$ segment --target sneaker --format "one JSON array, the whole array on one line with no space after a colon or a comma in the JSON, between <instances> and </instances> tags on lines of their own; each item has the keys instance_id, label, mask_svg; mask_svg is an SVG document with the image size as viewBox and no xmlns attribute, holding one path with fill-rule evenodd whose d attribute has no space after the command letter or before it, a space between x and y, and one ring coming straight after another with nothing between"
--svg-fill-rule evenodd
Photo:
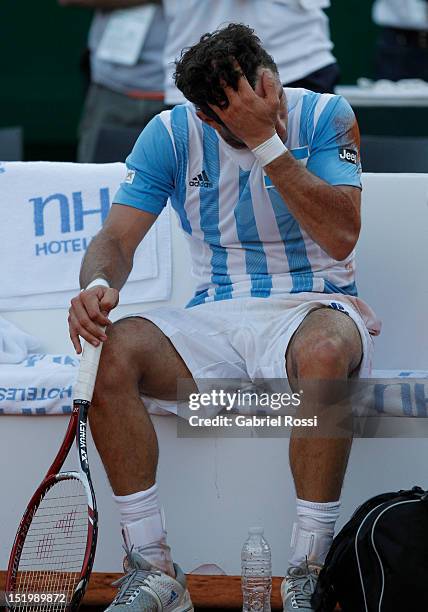
<instances>
[{"instance_id":1,"label":"sneaker","mask_svg":"<svg viewBox=\"0 0 428 612\"><path fill-rule=\"evenodd\" d=\"M283 612L293 612L296 610L303 612L312 611L311 601L311 597L314 592L321 567L316 565L310 565L307 564L303 566L293 566L289 568L286 576L281 586L281 593L284 607Z\"/></svg>"},{"instance_id":2,"label":"sneaker","mask_svg":"<svg viewBox=\"0 0 428 612\"><path fill-rule=\"evenodd\" d=\"M193 612L194 610L189 593L186 587L186 580L184 574L178 565L174 564L176 575L175 579L148 563L138 552L131 550L126 550L127 554L124 563L126 574L113 584L119 587L119 591L115 598L106 611L111 612Z\"/></svg>"}]
</instances>

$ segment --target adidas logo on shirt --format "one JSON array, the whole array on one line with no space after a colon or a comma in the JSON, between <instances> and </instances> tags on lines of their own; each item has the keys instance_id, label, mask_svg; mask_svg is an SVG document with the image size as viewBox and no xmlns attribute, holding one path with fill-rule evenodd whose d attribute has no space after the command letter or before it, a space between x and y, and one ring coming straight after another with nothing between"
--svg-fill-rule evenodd
<instances>
[{"instance_id":1,"label":"adidas logo on shirt","mask_svg":"<svg viewBox=\"0 0 428 612\"><path fill-rule=\"evenodd\" d=\"M214 186L213 185L204 169L203 171L189 181L189 186L194 187L200 187L211 188Z\"/></svg>"}]
</instances>

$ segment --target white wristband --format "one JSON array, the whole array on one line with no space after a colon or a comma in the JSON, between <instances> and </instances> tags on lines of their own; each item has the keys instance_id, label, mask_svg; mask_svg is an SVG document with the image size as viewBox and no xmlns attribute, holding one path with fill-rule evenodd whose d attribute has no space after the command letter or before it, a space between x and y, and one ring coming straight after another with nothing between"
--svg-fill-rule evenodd
<instances>
[{"instance_id":1,"label":"white wristband","mask_svg":"<svg viewBox=\"0 0 428 612\"><path fill-rule=\"evenodd\" d=\"M84 290L87 290L96 286L103 286L109 288L110 288L110 286L107 280L103 278L97 278L93 280L92 280Z\"/></svg>"},{"instance_id":2,"label":"white wristband","mask_svg":"<svg viewBox=\"0 0 428 612\"><path fill-rule=\"evenodd\" d=\"M284 153L288 151L287 147L284 144L276 132L271 138L251 150L255 156L262 166L263 167L267 165Z\"/></svg>"}]
</instances>

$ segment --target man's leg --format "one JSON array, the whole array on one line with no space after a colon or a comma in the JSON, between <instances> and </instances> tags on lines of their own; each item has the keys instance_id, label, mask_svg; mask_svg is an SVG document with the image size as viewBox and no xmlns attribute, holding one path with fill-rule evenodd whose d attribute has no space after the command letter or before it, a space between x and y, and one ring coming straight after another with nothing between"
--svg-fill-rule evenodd
<instances>
[{"instance_id":1,"label":"man's leg","mask_svg":"<svg viewBox=\"0 0 428 612\"><path fill-rule=\"evenodd\" d=\"M78 130L79 141L77 155L77 160L81 163L93 162L101 132L103 128L117 129L124 128L134 128L141 131L154 116L167 108L161 100L135 99L92 82L89 88L86 98L83 111ZM107 161L116 161L115 158Z\"/></svg>"},{"instance_id":2,"label":"man's leg","mask_svg":"<svg viewBox=\"0 0 428 612\"><path fill-rule=\"evenodd\" d=\"M168 573L173 573L170 551L166 544L166 535L155 482L158 459L158 448L157 437L151 420L140 397L141 392L159 399L174 400L176 396L177 380L181 378L192 378L185 364L167 337L150 321L137 317L133 317L116 322L107 332L108 338L103 348L90 414L90 424L93 437L115 495L121 515L121 521L127 543L134 546L152 563Z\"/></svg>"},{"instance_id":3,"label":"man's leg","mask_svg":"<svg viewBox=\"0 0 428 612\"><path fill-rule=\"evenodd\" d=\"M334 93L335 87L338 83L340 79L340 69L338 63L332 63L294 82L284 84L285 87L298 88L304 88L319 93Z\"/></svg>"},{"instance_id":4,"label":"man's leg","mask_svg":"<svg viewBox=\"0 0 428 612\"><path fill-rule=\"evenodd\" d=\"M292 565L302 564L307 554L313 562L321 565L331 544L340 503L339 499L352 441L352 431L340 437L330 436L317 439L315 429L311 435L302 436L293 431L290 442L289 457L298 500L298 522L295 528L295 538ZM348 315L328 308L321 308L309 314L295 333L287 350L287 372L293 387L305 389L304 405L312 404L312 412L322 410L323 425L324 431L334 430L338 413L333 408L329 413L328 406L336 403L343 388L339 381L346 381L359 366L362 356L362 342L356 325ZM316 388L310 381L325 381Z\"/></svg>"}]
</instances>

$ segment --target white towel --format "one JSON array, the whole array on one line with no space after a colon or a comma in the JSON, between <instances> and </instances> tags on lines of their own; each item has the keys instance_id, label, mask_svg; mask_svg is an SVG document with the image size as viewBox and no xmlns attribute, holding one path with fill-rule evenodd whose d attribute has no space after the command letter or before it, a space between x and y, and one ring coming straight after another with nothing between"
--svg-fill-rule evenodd
<instances>
[{"instance_id":1,"label":"white towel","mask_svg":"<svg viewBox=\"0 0 428 612\"><path fill-rule=\"evenodd\" d=\"M72 408L72 387L76 378L79 361L78 357L67 355L31 354L21 363L13 365L9 364L0 365L0 414L30 415L61 414L70 413ZM428 379L428 371L396 370L374 371L372 377L377 380L374 385L366 387L360 408L365 410L364 414L403 417L427 417ZM154 414L169 414L166 412L159 412L154 403L150 412ZM387 383L383 386L382 379Z\"/></svg>"},{"instance_id":2,"label":"white towel","mask_svg":"<svg viewBox=\"0 0 428 612\"><path fill-rule=\"evenodd\" d=\"M0 317L0 364L18 364L24 360L30 352L34 352L39 346L39 341L34 337L26 333L10 322Z\"/></svg>"},{"instance_id":3,"label":"white towel","mask_svg":"<svg viewBox=\"0 0 428 612\"><path fill-rule=\"evenodd\" d=\"M0 175L0 260L2 264L2 282L0 290L0 310L23 310L37 308L67 307L71 298L79 291L78 280L80 265L84 252L92 237L97 233L106 217L114 195L125 174L125 165L121 163L107 164L84 164L41 162L12 162L3 164L3 171ZM121 304L168 299L171 287L171 257L169 212L167 208L160 216L136 252L133 270L126 285L121 294Z\"/></svg>"},{"instance_id":4,"label":"white towel","mask_svg":"<svg viewBox=\"0 0 428 612\"><path fill-rule=\"evenodd\" d=\"M0 365L0 414L36 415L55 414L70 414L72 409L72 386L76 380L79 362L77 357L64 355L30 354L20 365Z\"/></svg>"}]
</instances>

